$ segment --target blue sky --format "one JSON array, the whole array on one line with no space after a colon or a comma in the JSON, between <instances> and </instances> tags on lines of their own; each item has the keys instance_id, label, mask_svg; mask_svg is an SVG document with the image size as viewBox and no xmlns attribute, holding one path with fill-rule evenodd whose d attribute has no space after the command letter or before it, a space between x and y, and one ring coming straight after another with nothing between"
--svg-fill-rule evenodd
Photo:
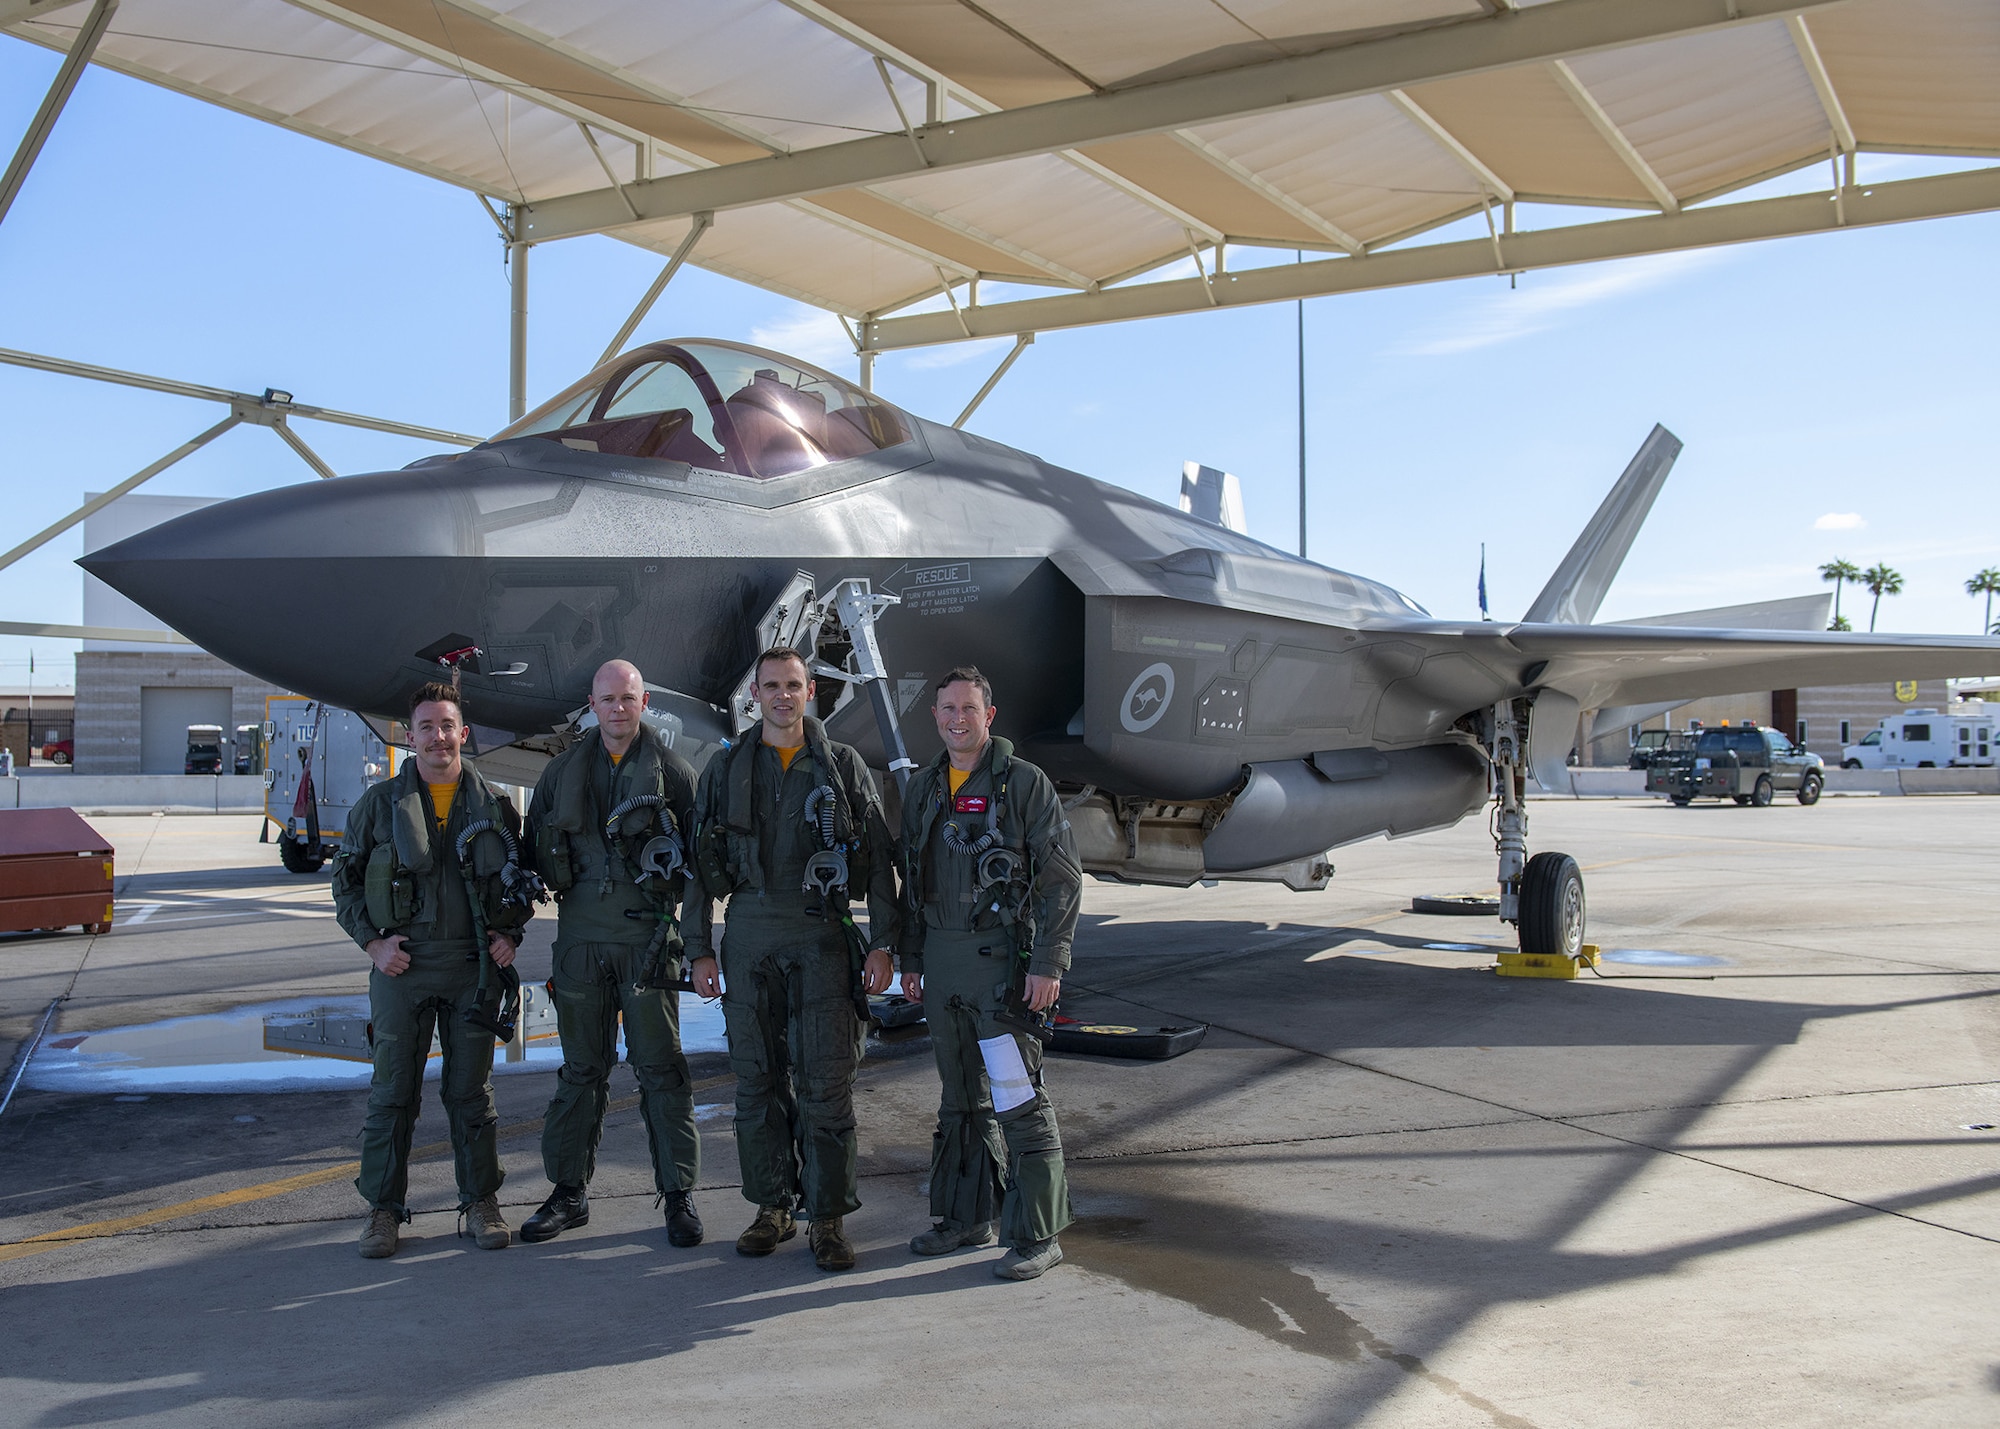
<instances>
[{"instance_id":1,"label":"blue sky","mask_svg":"<svg viewBox=\"0 0 2000 1429\"><path fill-rule=\"evenodd\" d=\"M1311 555L1391 583L1440 616L1472 616L1482 540L1495 615L1518 616L1655 420L1688 445L1601 614L1612 619L1816 591L1822 561L1889 562L1906 575L1906 594L1883 602L1881 629L1975 631L1981 612L1961 583L2000 558L1993 447L2000 214L1624 262L1317 300L1305 305ZM507 286L497 233L471 194L96 68L89 70L0 233L0 345L241 390L283 387L305 402L480 434L505 424ZM1042 336L968 425L1062 465L1171 502L1186 458L1235 471L1255 535L1289 549L1296 544L1295 309L1287 303ZM11 433L0 467L10 545L219 419L204 403L0 366L0 407ZM586 237L536 249L532 257L531 402L587 370L661 261L611 239ZM853 372L835 323L792 301L693 269L682 271L635 339L700 334L754 341ZM269 432L240 428L153 482L158 492L231 495L314 478ZM1005 350L1003 342L888 356L877 365L877 391L912 411L950 421ZM80 530L0 573L3 618L71 622L81 619ZM0 148L11 153L56 66L53 54L0 39ZM298 430L341 472L397 467L430 449L402 439L302 421ZM1863 181L1908 177L1954 165L1862 155ZM41 678L66 678L73 643L34 641ZM0 685L23 679L29 641L0 637ZM1780 181L1773 191L1823 186L1823 170Z\"/></svg>"}]
</instances>

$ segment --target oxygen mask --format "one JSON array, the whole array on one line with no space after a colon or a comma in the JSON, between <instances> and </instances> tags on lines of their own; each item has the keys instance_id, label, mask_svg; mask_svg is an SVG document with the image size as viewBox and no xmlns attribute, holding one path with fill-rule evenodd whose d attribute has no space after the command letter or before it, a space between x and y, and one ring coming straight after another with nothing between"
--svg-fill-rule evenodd
<instances>
[{"instance_id":1,"label":"oxygen mask","mask_svg":"<svg viewBox=\"0 0 2000 1429\"><path fill-rule=\"evenodd\" d=\"M495 966L473 1006L466 1009L463 1015L465 1022L489 1033L502 1042L512 1042L518 1026L521 1004L521 978L512 966L502 968Z\"/></svg>"}]
</instances>

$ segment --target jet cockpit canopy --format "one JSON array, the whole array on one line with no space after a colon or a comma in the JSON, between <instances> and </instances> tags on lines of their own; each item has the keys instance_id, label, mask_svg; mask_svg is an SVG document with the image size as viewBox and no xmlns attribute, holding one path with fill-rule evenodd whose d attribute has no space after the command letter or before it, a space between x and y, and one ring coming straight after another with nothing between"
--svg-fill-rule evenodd
<instances>
[{"instance_id":1,"label":"jet cockpit canopy","mask_svg":"<svg viewBox=\"0 0 2000 1429\"><path fill-rule=\"evenodd\" d=\"M538 436L575 449L628 457L678 461L709 470L755 478L784 476L897 445L909 439L910 427L903 415L841 378L762 349L711 340L650 343L614 358L493 437L492 441Z\"/></svg>"}]
</instances>

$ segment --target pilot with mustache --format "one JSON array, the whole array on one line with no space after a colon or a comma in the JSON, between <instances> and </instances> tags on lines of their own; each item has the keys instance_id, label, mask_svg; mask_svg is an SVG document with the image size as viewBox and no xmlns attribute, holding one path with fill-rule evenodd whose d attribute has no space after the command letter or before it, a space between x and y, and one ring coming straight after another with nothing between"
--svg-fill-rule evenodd
<instances>
[{"instance_id":1,"label":"pilot with mustache","mask_svg":"<svg viewBox=\"0 0 2000 1429\"><path fill-rule=\"evenodd\" d=\"M355 804L330 878L337 920L370 959L369 990L373 1069L356 1186L372 1208L358 1247L364 1259L394 1256L407 1210L408 1163L433 1028L442 1047L441 1094L449 1123L461 1212L481 1249L506 1248L512 1236L496 1202L502 1176L491 1074L496 1036L465 1017L479 1000L482 959L501 969L512 966L531 908L507 895L505 878L521 825L512 805L461 758L469 731L458 689L433 682L416 691L407 720L413 752L393 778L368 787Z\"/></svg>"},{"instance_id":2,"label":"pilot with mustache","mask_svg":"<svg viewBox=\"0 0 2000 1429\"><path fill-rule=\"evenodd\" d=\"M853 1084L866 1031L864 992L885 991L893 974L889 952L897 917L892 842L871 775L855 749L829 739L819 721L808 714L816 688L799 651L776 647L757 657L753 684L762 722L704 768L697 796L698 891L690 901L688 944L698 952L690 970L697 993L721 995L736 1086L735 1128L744 1197L759 1209L735 1245L740 1255L765 1256L796 1234L795 1213L810 1220L809 1245L821 1271L846 1271L856 1263L843 1218L859 1207ZM719 961L710 955L713 901L727 899ZM849 896L865 896L870 934L864 939L848 911Z\"/></svg>"},{"instance_id":3,"label":"pilot with mustache","mask_svg":"<svg viewBox=\"0 0 2000 1429\"><path fill-rule=\"evenodd\" d=\"M1083 875L1066 815L1050 779L990 731L996 711L989 680L973 666L951 669L938 683L933 713L945 750L912 779L903 804L904 906L898 946L904 995L923 1003L943 1088L929 1185L934 1226L909 1242L913 1253L927 1256L990 1244L996 1234L1010 1249L993 1267L1000 1279L1031 1280L1063 1261L1058 1235L1072 1221L1059 1129L1042 1077L1042 1042L1026 1028L1055 1005L1069 963Z\"/></svg>"}]
</instances>

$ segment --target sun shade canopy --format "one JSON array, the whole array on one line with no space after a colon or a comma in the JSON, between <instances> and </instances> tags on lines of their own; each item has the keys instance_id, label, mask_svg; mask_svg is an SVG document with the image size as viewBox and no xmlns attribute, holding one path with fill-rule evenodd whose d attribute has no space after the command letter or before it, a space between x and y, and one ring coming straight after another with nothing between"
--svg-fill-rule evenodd
<instances>
[{"instance_id":1,"label":"sun shade canopy","mask_svg":"<svg viewBox=\"0 0 2000 1429\"><path fill-rule=\"evenodd\" d=\"M1854 153L2000 154L2000 7L1987 0L1034 0L122 0L94 62L489 195L516 239L536 243L594 231L670 254L711 214L690 262L853 319L860 347L877 350L2000 207L2000 169L1853 187ZM68 0L0 0L7 33L67 50L91 9ZM1826 192L1731 205L1716 198L1812 164L1829 165ZM1634 210L1606 221L1514 232L1520 202ZM1319 261L1281 267L1227 266L1240 247L1312 250ZM1467 242L1410 242L1425 231L1484 212L1493 226ZM979 303L979 280L1067 290ZM1196 276L1139 281L1194 254Z\"/></svg>"}]
</instances>

